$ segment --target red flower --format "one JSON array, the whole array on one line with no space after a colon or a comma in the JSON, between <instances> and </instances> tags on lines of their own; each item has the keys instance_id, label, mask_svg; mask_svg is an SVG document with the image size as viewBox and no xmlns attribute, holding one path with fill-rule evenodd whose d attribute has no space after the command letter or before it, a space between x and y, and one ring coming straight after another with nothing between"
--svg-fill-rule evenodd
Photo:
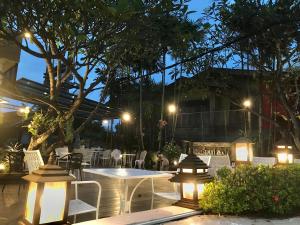
<instances>
[{"instance_id":1,"label":"red flower","mask_svg":"<svg viewBox=\"0 0 300 225\"><path fill-rule=\"evenodd\" d=\"M279 196L277 195L273 195L272 198L272 199L276 204L279 200Z\"/></svg>"},{"instance_id":2,"label":"red flower","mask_svg":"<svg viewBox=\"0 0 300 225\"><path fill-rule=\"evenodd\" d=\"M161 129L167 125L167 121L163 120L159 120L158 127Z\"/></svg>"}]
</instances>

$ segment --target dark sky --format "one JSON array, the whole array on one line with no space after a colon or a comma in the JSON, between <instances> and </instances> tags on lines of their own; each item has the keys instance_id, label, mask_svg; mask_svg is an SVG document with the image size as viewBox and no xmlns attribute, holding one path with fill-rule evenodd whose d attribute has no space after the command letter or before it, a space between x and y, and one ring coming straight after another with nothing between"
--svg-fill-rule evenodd
<instances>
[{"instance_id":1,"label":"dark sky","mask_svg":"<svg viewBox=\"0 0 300 225\"><path fill-rule=\"evenodd\" d=\"M32 56L22 51L19 66L17 79L24 77L39 82L43 82L43 74L45 71L45 64L43 60L44 59L39 59ZM190 14L190 19L194 20L200 17L202 12L203 12L203 9L207 7L211 4L213 0L192 0L189 4L189 9L192 11L197 11L196 13ZM93 93L88 97L95 100L97 100L98 93ZM160 80L161 76L159 73L158 75L154 75L153 78L158 81ZM170 61L167 63L171 63Z\"/></svg>"}]
</instances>

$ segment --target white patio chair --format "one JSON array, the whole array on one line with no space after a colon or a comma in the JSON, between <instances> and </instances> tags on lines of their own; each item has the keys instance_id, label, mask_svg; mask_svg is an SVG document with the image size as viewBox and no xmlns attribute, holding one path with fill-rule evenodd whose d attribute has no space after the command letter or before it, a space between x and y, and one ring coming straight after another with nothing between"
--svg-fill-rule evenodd
<instances>
[{"instance_id":1,"label":"white patio chair","mask_svg":"<svg viewBox=\"0 0 300 225\"><path fill-rule=\"evenodd\" d=\"M68 161L68 157L65 156L69 154L68 147L66 146L64 147L57 148L56 147L55 152L57 156L57 165L59 165L61 163L67 163Z\"/></svg>"},{"instance_id":2,"label":"white patio chair","mask_svg":"<svg viewBox=\"0 0 300 225\"><path fill-rule=\"evenodd\" d=\"M139 169L146 167L145 166L145 160L147 153L147 151L145 150L141 152L139 158L140 159L135 160L135 167L134 165L135 169L137 165Z\"/></svg>"},{"instance_id":3,"label":"white patio chair","mask_svg":"<svg viewBox=\"0 0 300 225\"><path fill-rule=\"evenodd\" d=\"M98 219L99 215L100 200L101 196L101 191L102 189L100 183L96 181L73 181L72 184L75 185L75 199L70 200L69 205L68 217L69 216L74 216L74 220L73 221L75 224L76 220L76 215L81 214L92 212L95 212L96 214L96 219ZM93 184L97 186L98 187L97 196L97 201L96 206L93 206L91 205L79 198L78 193L78 186L80 185L84 186L85 185L90 185L88 184Z\"/></svg>"},{"instance_id":4,"label":"white patio chair","mask_svg":"<svg viewBox=\"0 0 300 225\"><path fill-rule=\"evenodd\" d=\"M276 164L276 158L274 157L253 157L253 162L252 160L253 165L257 166L260 165L268 166L272 167L273 166Z\"/></svg>"},{"instance_id":5,"label":"white patio chair","mask_svg":"<svg viewBox=\"0 0 300 225\"><path fill-rule=\"evenodd\" d=\"M101 156L99 156L99 161L100 159L103 167L109 164L111 156L111 150L104 150Z\"/></svg>"},{"instance_id":6,"label":"white patio chair","mask_svg":"<svg viewBox=\"0 0 300 225\"><path fill-rule=\"evenodd\" d=\"M24 162L26 163L28 170L29 174L33 173L31 172L38 169L39 169L39 167L44 165L44 162L41 155L39 150L32 150L30 151L24 151L25 156L24 157Z\"/></svg>"},{"instance_id":7,"label":"white patio chair","mask_svg":"<svg viewBox=\"0 0 300 225\"><path fill-rule=\"evenodd\" d=\"M94 153L95 152L89 149L85 148L86 149L81 149L82 151L83 156L82 165L84 167L88 166L91 167L92 165L93 160L92 162L92 160Z\"/></svg>"},{"instance_id":8,"label":"white patio chair","mask_svg":"<svg viewBox=\"0 0 300 225\"><path fill-rule=\"evenodd\" d=\"M122 162L122 158L121 151L118 149L114 149L111 153L112 162L112 166L117 167L119 163L121 166Z\"/></svg>"},{"instance_id":9,"label":"white patio chair","mask_svg":"<svg viewBox=\"0 0 300 225\"><path fill-rule=\"evenodd\" d=\"M209 155L200 155L198 156L206 165L210 165L211 156Z\"/></svg>"},{"instance_id":10,"label":"white patio chair","mask_svg":"<svg viewBox=\"0 0 300 225\"><path fill-rule=\"evenodd\" d=\"M226 167L232 169L230 159L228 155L218 156L214 155L212 156L211 157L210 162L208 166L209 166L208 170L208 174L214 177L217 173L217 170L222 169L220 168Z\"/></svg>"}]
</instances>

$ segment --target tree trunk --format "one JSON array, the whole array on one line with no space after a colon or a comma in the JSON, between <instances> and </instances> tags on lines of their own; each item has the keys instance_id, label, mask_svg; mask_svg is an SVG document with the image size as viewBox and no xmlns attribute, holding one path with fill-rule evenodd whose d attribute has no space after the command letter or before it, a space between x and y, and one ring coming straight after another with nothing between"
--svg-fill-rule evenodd
<instances>
[{"instance_id":1,"label":"tree trunk","mask_svg":"<svg viewBox=\"0 0 300 225\"><path fill-rule=\"evenodd\" d=\"M164 106L165 102L164 104L165 98L165 72L166 74L165 68L162 73L162 91L161 106L161 110L160 121L163 121L164 119ZM159 144L158 149L160 152L163 143L162 138L162 132L164 128L164 127L159 126ZM166 54L164 54L163 57L163 61L164 69L166 66Z\"/></svg>"},{"instance_id":2,"label":"tree trunk","mask_svg":"<svg viewBox=\"0 0 300 225\"><path fill-rule=\"evenodd\" d=\"M144 147L144 143L143 136L144 138L143 129L143 125L142 121L143 117L142 104L143 99L142 90L143 92L142 83L142 75L141 71L139 77L140 75L139 90L139 128L140 138L141 150L143 151L145 149Z\"/></svg>"}]
</instances>

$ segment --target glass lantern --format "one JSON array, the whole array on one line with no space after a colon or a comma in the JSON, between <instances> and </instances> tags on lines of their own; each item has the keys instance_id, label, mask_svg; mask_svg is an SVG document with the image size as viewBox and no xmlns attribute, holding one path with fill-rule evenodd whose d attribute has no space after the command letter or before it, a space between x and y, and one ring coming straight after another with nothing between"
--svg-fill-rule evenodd
<instances>
[{"instance_id":1,"label":"glass lantern","mask_svg":"<svg viewBox=\"0 0 300 225\"><path fill-rule=\"evenodd\" d=\"M171 182L175 182L180 184L180 200L174 204L186 208L195 209L199 209L199 199L201 199L203 192L205 188L205 184L212 181L212 177L208 173L208 166L198 157L195 154L191 153L184 159L179 163L178 167L178 171L176 175L170 179Z\"/></svg>"},{"instance_id":2,"label":"glass lantern","mask_svg":"<svg viewBox=\"0 0 300 225\"><path fill-rule=\"evenodd\" d=\"M284 139L281 139L275 143L275 152L277 160L277 164L293 164L294 162L293 148L289 141L288 141Z\"/></svg>"},{"instance_id":3,"label":"glass lantern","mask_svg":"<svg viewBox=\"0 0 300 225\"><path fill-rule=\"evenodd\" d=\"M39 167L39 170L33 171L32 173L22 178L29 181L29 185L26 204L25 207L25 214L23 224L29 225L46 224L67 224L67 219L69 204L69 198L71 181L75 180L75 178L69 175L66 171L59 167L55 165L47 165Z\"/></svg>"},{"instance_id":4,"label":"glass lantern","mask_svg":"<svg viewBox=\"0 0 300 225\"><path fill-rule=\"evenodd\" d=\"M248 164L252 162L253 160L253 147L254 143L249 139L245 137L243 137L236 139L233 143L233 159L235 159L235 161L236 165L241 164Z\"/></svg>"}]
</instances>

